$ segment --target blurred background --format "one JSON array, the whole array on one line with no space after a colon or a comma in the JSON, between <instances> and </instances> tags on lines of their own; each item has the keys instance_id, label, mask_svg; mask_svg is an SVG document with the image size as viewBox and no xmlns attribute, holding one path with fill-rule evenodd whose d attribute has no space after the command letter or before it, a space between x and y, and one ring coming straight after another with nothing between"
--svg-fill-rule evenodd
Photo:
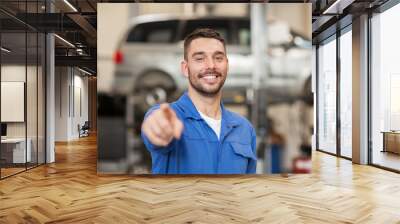
<instances>
[{"instance_id":1,"label":"blurred background","mask_svg":"<svg viewBox=\"0 0 400 224\"><path fill-rule=\"evenodd\" d=\"M113 173L146 174L151 173L151 158L140 137L140 129L144 114L151 105L163 102L171 102L177 99L187 87L188 82L180 71L180 62L183 58L183 38L196 28L207 27L213 28L220 32L227 42L227 51L230 65L230 69L223 91L223 101L227 108L244 116L253 123L257 133L257 174L290 173L308 173L311 169L311 138L314 126L313 113L313 98L311 83L312 54L311 39L311 3L303 4L223 3L194 3L168 4L142 3L118 4L102 3L97 6L98 14L97 35L98 141L98 163L97 168L99 173Z\"/></svg>"}]
</instances>

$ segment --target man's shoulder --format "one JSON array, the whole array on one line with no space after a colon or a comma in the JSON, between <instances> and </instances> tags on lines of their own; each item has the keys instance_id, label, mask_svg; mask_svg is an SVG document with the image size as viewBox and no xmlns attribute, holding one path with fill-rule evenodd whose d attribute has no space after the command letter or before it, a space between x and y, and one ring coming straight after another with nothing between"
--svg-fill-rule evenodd
<instances>
[{"instance_id":1,"label":"man's shoulder","mask_svg":"<svg viewBox=\"0 0 400 224\"><path fill-rule=\"evenodd\" d=\"M254 129L253 126L249 120L245 117L235 112L231 111L227 109L225 109L228 115L229 115L229 119L233 121L239 125L242 125L251 129Z\"/></svg>"}]
</instances>

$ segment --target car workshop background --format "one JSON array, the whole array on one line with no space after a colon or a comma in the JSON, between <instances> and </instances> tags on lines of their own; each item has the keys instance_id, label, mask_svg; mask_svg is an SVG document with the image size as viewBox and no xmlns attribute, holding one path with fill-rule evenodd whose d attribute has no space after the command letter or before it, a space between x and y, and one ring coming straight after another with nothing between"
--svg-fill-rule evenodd
<instances>
[{"instance_id":1,"label":"car workshop background","mask_svg":"<svg viewBox=\"0 0 400 224\"><path fill-rule=\"evenodd\" d=\"M257 173L308 173L311 168L311 150L314 121L313 95L311 81L312 56L311 39L311 4L293 4L233 3L229 4L207 3L160 4L152 3L111 4L103 3L98 5L98 49L97 53L98 73L98 164L97 168L99 173L115 173L146 174L151 172L151 158L140 139L140 128L144 113L151 105L164 101L172 102L182 93L188 81L180 73L179 64L183 57L182 38L194 26L210 25L222 33L228 41L227 50L230 63L230 70L224 88L224 104L230 109L248 118L257 129ZM138 28L133 27L133 21L142 21ZM175 16L189 18L189 20L176 19Z\"/></svg>"}]
</instances>

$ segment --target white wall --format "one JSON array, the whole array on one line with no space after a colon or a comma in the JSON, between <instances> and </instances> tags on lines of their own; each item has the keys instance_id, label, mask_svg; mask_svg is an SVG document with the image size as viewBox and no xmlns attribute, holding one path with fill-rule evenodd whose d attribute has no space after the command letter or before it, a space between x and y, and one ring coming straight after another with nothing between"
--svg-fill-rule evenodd
<instances>
[{"instance_id":1,"label":"white wall","mask_svg":"<svg viewBox=\"0 0 400 224\"><path fill-rule=\"evenodd\" d=\"M55 141L68 141L68 127L67 122L69 114L68 113L69 104L68 103L69 98L68 93L68 87L70 83L70 78L68 73L69 69L66 67L55 67L55 87L56 85L55 92L55 121L56 125L55 130Z\"/></svg>"},{"instance_id":2,"label":"white wall","mask_svg":"<svg viewBox=\"0 0 400 224\"><path fill-rule=\"evenodd\" d=\"M26 120L21 122L7 122L7 137L12 138L19 138L27 136L31 143L32 158L36 162L37 153L39 153L39 163L43 163L44 161L45 145L44 138L45 131L44 130L45 122L44 111L44 102L45 98L44 93L44 84L43 80L44 76L41 65L37 67L29 65L28 66L16 64L5 64L1 66L2 82L24 82L26 86L26 107L24 101L22 107L14 110L20 110L19 112L24 114L26 111ZM16 113L12 108L4 106L1 108L2 112ZM2 95L2 98L7 97L7 95Z\"/></svg>"},{"instance_id":3,"label":"white wall","mask_svg":"<svg viewBox=\"0 0 400 224\"><path fill-rule=\"evenodd\" d=\"M78 128L78 124L83 125L88 119L88 78L75 68L67 67L56 67L56 82L55 105L55 114L56 126L55 141L67 141L79 138ZM80 105L81 107L81 113L80 110Z\"/></svg>"},{"instance_id":4,"label":"white wall","mask_svg":"<svg viewBox=\"0 0 400 224\"><path fill-rule=\"evenodd\" d=\"M74 83L73 81L74 90L72 98L74 99L74 103L70 103L74 105L73 109L70 134L71 138L77 138L79 137L78 128L78 123L81 127L83 125L85 121L88 121L88 80L87 76L83 77L79 75L81 74L78 70L78 75L76 69L74 72Z\"/></svg>"},{"instance_id":5,"label":"white wall","mask_svg":"<svg viewBox=\"0 0 400 224\"><path fill-rule=\"evenodd\" d=\"M114 64L112 60L113 54L117 48L120 39L128 24L130 12L130 8L134 5L138 4L118 4L102 3L97 5L98 15L97 19L98 21L97 51L98 69L98 92L106 92L111 90L111 85L113 76L114 68Z\"/></svg>"},{"instance_id":6,"label":"white wall","mask_svg":"<svg viewBox=\"0 0 400 224\"><path fill-rule=\"evenodd\" d=\"M25 65L2 65L1 68L1 81L18 81L25 82L26 69L27 69L29 74L33 71L31 66L25 67ZM10 137L25 137L25 122L10 122L7 126L7 136ZM28 96L32 96L34 94L32 93L28 93ZM8 108L1 108L2 110L6 110Z\"/></svg>"},{"instance_id":7,"label":"white wall","mask_svg":"<svg viewBox=\"0 0 400 224\"><path fill-rule=\"evenodd\" d=\"M7 82L1 81L1 106L2 110L1 111L1 122L25 122L24 113L25 91L25 82ZM36 104L35 107L36 109Z\"/></svg>"}]
</instances>

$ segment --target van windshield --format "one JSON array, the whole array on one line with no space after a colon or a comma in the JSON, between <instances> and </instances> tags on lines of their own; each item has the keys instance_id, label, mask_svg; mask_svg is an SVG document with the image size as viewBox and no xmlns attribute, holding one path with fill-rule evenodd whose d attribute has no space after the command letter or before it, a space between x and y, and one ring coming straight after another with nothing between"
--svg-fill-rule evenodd
<instances>
[{"instance_id":1,"label":"van windshield","mask_svg":"<svg viewBox=\"0 0 400 224\"><path fill-rule=\"evenodd\" d=\"M127 42L136 42L159 43L171 43L176 39L176 35L179 21L177 20L167 20L169 21L164 21L152 22L140 24L134 27L130 32L127 38Z\"/></svg>"}]
</instances>

